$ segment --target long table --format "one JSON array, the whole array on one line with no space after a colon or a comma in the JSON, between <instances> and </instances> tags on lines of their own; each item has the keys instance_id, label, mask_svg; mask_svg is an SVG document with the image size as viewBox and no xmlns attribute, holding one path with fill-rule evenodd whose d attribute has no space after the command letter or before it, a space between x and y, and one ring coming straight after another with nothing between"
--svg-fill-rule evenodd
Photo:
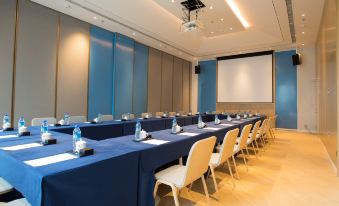
<instances>
[{"instance_id":1,"label":"long table","mask_svg":"<svg viewBox=\"0 0 339 206\"><path fill-rule=\"evenodd\" d=\"M251 124L264 118L259 117L249 119L229 122L219 126L209 122L207 128L199 129L194 125L184 126L184 133L180 135L170 134L169 126L172 122L171 118L141 120L142 127L151 132L153 138L169 142L159 145L150 144L143 142L134 142L132 134L118 137L112 130L122 128L122 134L132 133L134 121L114 121L95 125L79 124L89 147L94 148L96 154L86 157L73 159L52 164L35 167L28 165L24 161L61 154L71 149L72 137L68 132L72 131L72 127L64 127L52 128L52 132L58 140L58 144L54 145L29 148L13 151L5 151L0 149L0 176L6 179L19 191L25 196L32 205L136 205L145 206L154 205L153 195L154 179L154 170L174 160L187 155L194 142L213 135L217 137L218 142L222 141L227 131L234 128L241 128L246 124ZM39 128L34 127L30 128L32 135L28 137L1 138L5 133L0 134L0 148L37 142L40 138ZM194 123L198 120L196 116L189 117L177 117L178 123ZM165 124L165 129L151 126ZM214 119L214 115L207 115L203 118L207 118ZM95 138L98 131L99 138ZM146 129L147 124L151 129Z\"/></svg>"}]
</instances>

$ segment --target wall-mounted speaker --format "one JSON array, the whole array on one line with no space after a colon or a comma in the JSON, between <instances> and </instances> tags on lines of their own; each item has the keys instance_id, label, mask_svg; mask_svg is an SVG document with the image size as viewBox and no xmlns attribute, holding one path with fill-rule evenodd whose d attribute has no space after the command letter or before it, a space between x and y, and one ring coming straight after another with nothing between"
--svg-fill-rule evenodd
<instances>
[{"instance_id":1,"label":"wall-mounted speaker","mask_svg":"<svg viewBox=\"0 0 339 206\"><path fill-rule=\"evenodd\" d=\"M195 74L200 74L200 65L196 65L198 66L195 66Z\"/></svg>"},{"instance_id":2,"label":"wall-mounted speaker","mask_svg":"<svg viewBox=\"0 0 339 206\"><path fill-rule=\"evenodd\" d=\"M301 63L301 58L300 54L294 54L296 55L292 55L292 61L294 66L302 64Z\"/></svg>"}]
</instances>

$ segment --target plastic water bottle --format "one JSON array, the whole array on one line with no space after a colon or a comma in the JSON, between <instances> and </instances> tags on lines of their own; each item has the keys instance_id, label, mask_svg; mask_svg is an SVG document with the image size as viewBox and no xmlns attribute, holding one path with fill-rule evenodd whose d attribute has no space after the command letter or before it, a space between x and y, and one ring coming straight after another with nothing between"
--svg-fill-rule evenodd
<instances>
[{"instance_id":1,"label":"plastic water bottle","mask_svg":"<svg viewBox=\"0 0 339 206\"><path fill-rule=\"evenodd\" d=\"M41 133L48 133L48 124L47 120L44 120L41 126Z\"/></svg>"},{"instance_id":2,"label":"plastic water bottle","mask_svg":"<svg viewBox=\"0 0 339 206\"><path fill-rule=\"evenodd\" d=\"M75 127L73 131L73 152L76 153L76 142L81 140L81 131L79 127L77 126L79 125L75 125Z\"/></svg>"},{"instance_id":3,"label":"plastic water bottle","mask_svg":"<svg viewBox=\"0 0 339 206\"><path fill-rule=\"evenodd\" d=\"M135 134L135 138L136 140L140 139L141 126L140 121L137 121L136 125Z\"/></svg>"},{"instance_id":4,"label":"plastic water bottle","mask_svg":"<svg viewBox=\"0 0 339 206\"><path fill-rule=\"evenodd\" d=\"M202 122L202 118L200 114L199 115L198 119L198 123L200 126Z\"/></svg>"},{"instance_id":5,"label":"plastic water bottle","mask_svg":"<svg viewBox=\"0 0 339 206\"><path fill-rule=\"evenodd\" d=\"M18 121L18 128L23 127L25 127L25 121L23 116L21 116Z\"/></svg>"},{"instance_id":6,"label":"plastic water bottle","mask_svg":"<svg viewBox=\"0 0 339 206\"><path fill-rule=\"evenodd\" d=\"M99 113L97 119L99 124L102 120L102 115L103 114Z\"/></svg>"},{"instance_id":7,"label":"plastic water bottle","mask_svg":"<svg viewBox=\"0 0 339 206\"><path fill-rule=\"evenodd\" d=\"M219 115L215 114L215 121L214 119L215 124L218 124L219 122L218 116Z\"/></svg>"},{"instance_id":8,"label":"plastic water bottle","mask_svg":"<svg viewBox=\"0 0 339 206\"><path fill-rule=\"evenodd\" d=\"M5 114L3 118L3 125L7 124L8 122L9 124L9 118L8 114Z\"/></svg>"},{"instance_id":9,"label":"plastic water bottle","mask_svg":"<svg viewBox=\"0 0 339 206\"><path fill-rule=\"evenodd\" d=\"M172 121L172 133L176 133L176 129L177 123L175 116Z\"/></svg>"},{"instance_id":10,"label":"plastic water bottle","mask_svg":"<svg viewBox=\"0 0 339 206\"><path fill-rule=\"evenodd\" d=\"M70 115L67 113L64 114L64 119L65 125L69 125L70 124L69 120L70 122Z\"/></svg>"}]
</instances>

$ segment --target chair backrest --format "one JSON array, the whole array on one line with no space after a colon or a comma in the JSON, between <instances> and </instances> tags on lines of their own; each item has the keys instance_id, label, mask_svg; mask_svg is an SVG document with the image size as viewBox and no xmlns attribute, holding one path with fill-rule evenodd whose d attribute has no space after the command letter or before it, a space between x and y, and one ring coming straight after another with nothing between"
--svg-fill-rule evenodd
<instances>
[{"instance_id":1,"label":"chair backrest","mask_svg":"<svg viewBox=\"0 0 339 206\"><path fill-rule=\"evenodd\" d=\"M107 115L102 115L101 117L101 121L112 121L113 119L113 115L109 114L105 114Z\"/></svg>"},{"instance_id":2,"label":"chair backrest","mask_svg":"<svg viewBox=\"0 0 339 206\"><path fill-rule=\"evenodd\" d=\"M69 123L73 124L71 123L77 123L86 122L87 120L88 119L84 116L70 116L69 121Z\"/></svg>"},{"instance_id":3,"label":"chair backrest","mask_svg":"<svg viewBox=\"0 0 339 206\"><path fill-rule=\"evenodd\" d=\"M135 115L133 114L129 114L129 118L131 119L135 119Z\"/></svg>"},{"instance_id":4,"label":"chair backrest","mask_svg":"<svg viewBox=\"0 0 339 206\"><path fill-rule=\"evenodd\" d=\"M252 132L250 135L250 141L251 141L255 140L258 133L258 130L260 126L261 122L262 121L257 121L254 125Z\"/></svg>"},{"instance_id":5,"label":"chair backrest","mask_svg":"<svg viewBox=\"0 0 339 206\"><path fill-rule=\"evenodd\" d=\"M156 112L155 114L156 118L157 116L158 118L163 116L164 114L164 112Z\"/></svg>"},{"instance_id":6,"label":"chair backrest","mask_svg":"<svg viewBox=\"0 0 339 206\"><path fill-rule=\"evenodd\" d=\"M259 136L263 136L266 132L266 130L268 119L267 118L265 119L264 120L260 128L260 131Z\"/></svg>"},{"instance_id":7,"label":"chair backrest","mask_svg":"<svg viewBox=\"0 0 339 206\"><path fill-rule=\"evenodd\" d=\"M146 116L150 114L151 113L142 113L141 116L141 118L145 118Z\"/></svg>"},{"instance_id":8,"label":"chair backrest","mask_svg":"<svg viewBox=\"0 0 339 206\"><path fill-rule=\"evenodd\" d=\"M47 123L50 124L56 124L56 118L52 117L45 117L41 118L33 118L31 121L31 125L34 126L40 126L43 122L43 121L47 120Z\"/></svg>"},{"instance_id":9,"label":"chair backrest","mask_svg":"<svg viewBox=\"0 0 339 206\"><path fill-rule=\"evenodd\" d=\"M186 164L186 172L185 177L183 180L183 185L181 186L185 186L191 183L199 178L207 171L209 163L213 150L214 146L216 142L216 138L217 137L213 136L208 138L200 140L193 144L193 145L190 150L188 158Z\"/></svg>"},{"instance_id":10,"label":"chair backrest","mask_svg":"<svg viewBox=\"0 0 339 206\"><path fill-rule=\"evenodd\" d=\"M239 133L239 129L237 128L232 130L231 130L227 132L224 138L223 143L221 146L218 164L224 163L227 159L233 155L233 152L234 146L236 143L237 138Z\"/></svg>"},{"instance_id":11,"label":"chair backrest","mask_svg":"<svg viewBox=\"0 0 339 206\"><path fill-rule=\"evenodd\" d=\"M244 149L246 147L248 136L249 138L249 134L252 127L252 124L248 124L243 127L240 137L239 148L240 149Z\"/></svg>"},{"instance_id":12,"label":"chair backrest","mask_svg":"<svg viewBox=\"0 0 339 206\"><path fill-rule=\"evenodd\" d=\"M174 117L176 114L176 112L169 112L169 117Z\"/></svg>"}]
</instances>

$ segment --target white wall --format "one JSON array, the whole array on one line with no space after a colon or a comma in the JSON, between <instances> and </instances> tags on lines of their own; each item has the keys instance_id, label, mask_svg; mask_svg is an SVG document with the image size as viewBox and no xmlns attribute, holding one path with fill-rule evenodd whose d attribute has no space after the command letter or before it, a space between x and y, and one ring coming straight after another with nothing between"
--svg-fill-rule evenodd
<instances>
[{"instance_id":1,"label":"white wall","mask_svg":"<svg viewBox=\"0 0 339 206\"><path fill-rule=\"evenodd\" d=\"M315 132L318 130L316 118L318 114L318 111L316 101L317 82L316 73L315 47L306 47L298 50L302 57L302 64L297 67L298 92L298 130L303 131Z\"/></svg>"}]
</instances>

